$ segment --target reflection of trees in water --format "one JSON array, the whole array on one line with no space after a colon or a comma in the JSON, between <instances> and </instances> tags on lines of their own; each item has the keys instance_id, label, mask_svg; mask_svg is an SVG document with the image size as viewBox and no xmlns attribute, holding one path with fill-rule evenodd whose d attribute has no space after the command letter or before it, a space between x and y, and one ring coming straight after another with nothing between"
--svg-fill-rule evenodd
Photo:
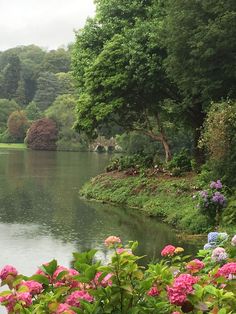
<instances>
[{"instance_id":1,"label":"reflection of trees in water","mask_svg":"<svg viewBox=\"0 0 236 314\"><path fill-rule=\"evenodd\" d=\"M139 240L139 247L137 254L141 255L146 254L151 258L159 256L160 251L164 245L171 243L181 245L177 240L172 229L154 219L149 218L137 211L97 203L85 202L78 197L78 187L87 180L90 175L94 175L104 167L105 158L100 155L92 154L45 152L27 151L23 152L10 152L10 156L6 155L0 164L0 171L2 178L0 185L0 220L7 223L36 224L42 228L41 232L52 236L66 243L75 243L78 251L82 251L95 247L99 248L101 256L108 253L103 246L104 239L110 235L119 235L123 241L134 240ZM2 167L5 162L6 168ZM188 250L193 248L189 245Z\"/></svg>"}]
</instances>

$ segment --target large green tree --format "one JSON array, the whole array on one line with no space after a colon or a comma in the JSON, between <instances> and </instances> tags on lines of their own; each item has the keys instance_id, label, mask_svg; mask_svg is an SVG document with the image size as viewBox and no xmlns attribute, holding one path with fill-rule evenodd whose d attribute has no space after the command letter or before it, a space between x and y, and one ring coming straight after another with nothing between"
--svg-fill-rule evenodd
<instances>
[{"instance_id":1,"label":"large green tree","mask_svg":"<svg viewBox=\"0 0 236 314\"><path fill-rule=\"evenodd\" d=\"M3 71L3 76L4 74L3 81L3 89L4 97L10 100L14 98L15 97L18 86L18 81L19 83L20 77L21 65L19 57L15 54L12 54L9 58L8 63L5 67Z\"/></svg>"},{"instance_id":2,"label":"large green tree","mask_svg":"<svg viewBox=\"0 0 236 314\"><path fill-rule=\"evenodd\" d=\"M164 70L163 61L166 56L158 35L161 31L163 17L161 5L157 15L150 7L151 1L139 2L140 7L136 6L137 0L130 3L119 1L115 3L107 1L98 1L98 9L97 18L100 24L96 25L90 21L82 33L78 35L74 58L75 73L77 77L81 92L78 104L78 115L77 128L93 135L97 128L105 123L114 122L126 129L139 131L162 143L165 151L166 161L172 157L165 132L165 126L162 120L166 114L164 107L164 100L178 98L178 93L174 85L169 81ZM110 5L111 11L105 20L106 11ZM91 42L92 34L98 39ZM111 38L111 28L115 32ZM92 58L89 52L93 50ZM96 33L93 32L95 26ZM110 32L108 37L108 28ZM103 38L103 47L101 44Z\"/></svg>"},{"instance_id":3,"label":"large green tree","mask_svg":"<svg viewBox=\"0 0 236 314\"><path fill-rule=\"evenodd\" d=\"M70 53L69 51L62 48L58 48L60 49L49 51L45 56L41 66L41 70L44 72L48 71L49 72L55 73L62 72L67 72L70 70L70 66L71 60Z\"/></svg>"},{"instance_id":4,"label":"large green tree","mask_svg":"<svg viewBox=\"0 0 236 314\"><path fill-rule=\"evenodd\" d=\"M222 98L235 98L236 94L236 57L236 42L235 38L236 20L236 1L232 0L204 0L200 1L196 0L171 0L166 2L166 10L167 12L164 24L163 40L167 50L166 67L169 76L172 81L176 83L181 93L182 101L179 107L181 116L193 128L195 135L195 147L197 147L197 143L202 125L211 100L219 101Z\"/></svg>"},{"instance_id":5,"label":"large green tree","mask_svg":"<svg viewBox=\"0 0 236 314\"><path fill-rule=\"evenodd\" d=\"M67 141L78 140L79 138L78 134L73 128L73 126L76 120L76 115L75 111L76 105L76 98L72 95L64 94L66 95L61 95L56 98L52 105L52 106L49 107L45 113L47 117L55 121L59 132L58 137L59 140L64 139L62 140Z\"/></svg>"},{"instance_id":6,"label":"large green tree","mask_svg":"<svg viewBox=\"0 0 236 314\"><path fill-rule=\"evenodd\" d=\"M59 82L57 77L54 73L48 72L42 72L37 81L37 89L35 95L34 100L41 111L43 111L49 107L60 93L60 91Z\"/></svg>"}]
</instances>

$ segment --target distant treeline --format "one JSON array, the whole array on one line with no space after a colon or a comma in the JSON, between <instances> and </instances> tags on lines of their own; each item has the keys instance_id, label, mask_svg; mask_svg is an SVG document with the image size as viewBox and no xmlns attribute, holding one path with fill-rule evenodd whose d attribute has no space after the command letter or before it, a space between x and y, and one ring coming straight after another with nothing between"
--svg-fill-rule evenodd
<instances>
[{"instance_id":1,"label":"distant treeline","mask_svg":"<svg viewBox=\"0 0 236 314\"><path fill-rule=\"evenodd\" d=\"M66 149L70 150L77 149L86 149L87 144L72 128L75 121L75 86L73 77L71 73L71 46L49 51L44 50L34 45L21 46L0 52L0 142L23 142L27 131L34 121L43 118L49 118L54 121L49 122L57 128L53 132L57 134L56 141L56 147L59 149ZM43 145L44 150L47 145Z\"/></svg>"}]
</instances>

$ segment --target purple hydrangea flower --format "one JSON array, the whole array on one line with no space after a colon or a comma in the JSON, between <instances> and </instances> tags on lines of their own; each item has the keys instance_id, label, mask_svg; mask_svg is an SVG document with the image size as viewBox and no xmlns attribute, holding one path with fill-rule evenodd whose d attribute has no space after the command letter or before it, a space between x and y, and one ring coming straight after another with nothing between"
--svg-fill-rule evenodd
<instances>
[{"instance_id":1,"label":"purple hydrangea flower","mask_svg":"<svg viewBox=\"0 0 236 314\"><path fill-rule=\"evenodd\" d=\"M218 189L216 190L221 189L222 189L222 184L220 180L215 181L217 182L213 181L211 182L210 187L210 188L214 189Z\"/></svg>"},{"instance_id":2,"label":"purple hydrangea flower","mask_svg":"<svg viewBox=\"0 0 236 314\"><path fill-rule=\"evenodd\" d=\"M208 196L208 191L203 191L199 192L200 196L206 200Z\"/></svg>"},{"instance_id":3,"label":"purple hydrangea flower","mask_svg":"<svg viewBox=\"0 0 236 314\"><path fill-rule=\"evenodd\" d=\"M219 192L215 192L212 198L212 201L215 203L219 203L220 205L224 205L226 201L225 197L224 196L224 195Z\"/></svg>"}]
</instances>

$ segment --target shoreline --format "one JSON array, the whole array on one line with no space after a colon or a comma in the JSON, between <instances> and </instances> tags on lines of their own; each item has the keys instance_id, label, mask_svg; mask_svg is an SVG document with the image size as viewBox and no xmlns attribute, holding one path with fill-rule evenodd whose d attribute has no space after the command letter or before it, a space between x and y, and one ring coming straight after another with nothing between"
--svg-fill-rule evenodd
<instances>
[{"instance_id":1,"label":"shoreline","mask_svg":"<svg viewBox=\"0 0 236 314\"><path fill-rule=\"evenodd\" d=\"M92 201L109 204L116 206L122 205L132 209L138 210L144 215L152 217L158 217L162 222L174 227L178 231L183 234L200 235L204 234L213 228L206 222L206 218L199 213L196 207L196 201L191 197L198 191L197 182L197 174L189 173L182 177L172 177L164 175L158 175L149 177L136 175L136 176L126 175L126 171L115 171L104 173L93 178L82 187L80 191L80 196L87 200Z\"/></svg>"}]
</instances>

